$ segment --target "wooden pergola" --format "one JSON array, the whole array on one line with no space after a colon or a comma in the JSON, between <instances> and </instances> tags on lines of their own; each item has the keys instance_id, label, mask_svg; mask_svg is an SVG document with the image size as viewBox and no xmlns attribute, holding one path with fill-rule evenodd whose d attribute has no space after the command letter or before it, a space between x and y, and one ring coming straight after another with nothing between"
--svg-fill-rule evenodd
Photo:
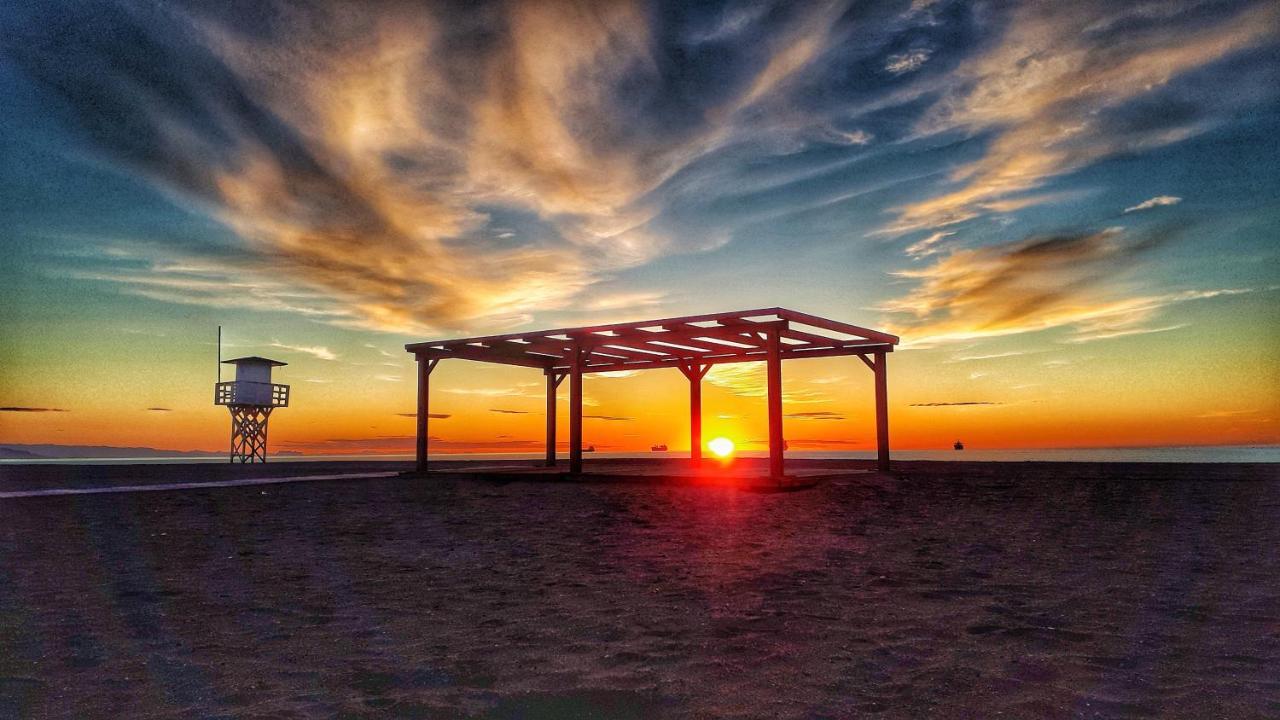
<instances>
[{"instance_id":1,"label":"wooden pergola","mask_svg":"<svg viewBox=\"0 0 1280 720\"><path fill-rule=\"evenodd\" d=\"M889 470L886 359L900 339L890 334L783 308L770 308L642 321L406 344L405 349L416 356L418 367L416 454L418 471L427 471L427 440L430 373L442 359L451 358L540 369L546 377L546 465L556 464L556 390L567 376L570 380L570 473L582 472L582 377L589 373L676 367L690 383L691 457L695 462L701 460L701 380L714 364L762 361L767 364L767 399L771 477L784 477L781 368L782 360L854 355L874 373L878 468Z\"/></svg>"}]
</instances>

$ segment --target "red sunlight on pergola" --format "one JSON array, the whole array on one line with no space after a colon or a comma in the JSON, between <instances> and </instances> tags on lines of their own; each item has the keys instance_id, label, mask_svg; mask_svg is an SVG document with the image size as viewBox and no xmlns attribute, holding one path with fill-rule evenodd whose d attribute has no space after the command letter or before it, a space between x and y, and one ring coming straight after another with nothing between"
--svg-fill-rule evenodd
<instances>
[{"instance_id":1,"label":"red sunlight on pergola","mask_svg":"<svg viewBox=\"0 0 1280 720\"><path fill-rule=\"evenodd\" d=\"M887 472L890 462L887 408L887 357L900 340L892 334L778 307L633 322L413 343L404 346L418 362L418 391L416 445L417 468L422 473L428 470L427 440L430 374L442 359L451 358L540 369L546 377L546 466L556 466L556 390L567 376L570 380L570 473L582 473L582 376L588 373L677 367L690 383L691 460L701 461L701 381L712 365L724 363L766 362L770 476L778 480L784 477L784 453L781 364L784 360L854 355L874 373L878 468Z\"/></svg>"}]
</instances>

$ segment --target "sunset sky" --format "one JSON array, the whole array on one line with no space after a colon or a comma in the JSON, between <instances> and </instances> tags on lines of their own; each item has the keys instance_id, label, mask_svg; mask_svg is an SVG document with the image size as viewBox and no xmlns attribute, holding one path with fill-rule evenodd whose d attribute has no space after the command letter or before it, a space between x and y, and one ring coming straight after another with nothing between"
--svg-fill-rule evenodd
<instances>
[{"instance_id":1,"label":"sunset sky","mask_svg":"<svg viewBox=\"0 0 1280 720\"><path fill-rule=\"evenodd\" d=\"M901 335L889 365L892 442L896 449L947 448L954 439L986 448L1280 443L1280 4L1273 2L736 2L645 4L622 2L46 2L0 3L0 441L225 450L229 414L212 403L216 326L224 325L224 356L263 355L290 363L275 375L293 388L292 406L272 417L272 451L407 452L413 445L414 374L405 342L782 305ZM432 452L535 451L542 445L543 378L536 370L445 361L432 377ZM792 449L865 450L875 447L871 374L855 357L785 364L785 432ZM604 451L688 447L687 383L675 369L587 379L584 440ZM704 438L726 435L746 448L766 436L762 365L717 366L704 389Z\"/></svg>"}]
</instances>

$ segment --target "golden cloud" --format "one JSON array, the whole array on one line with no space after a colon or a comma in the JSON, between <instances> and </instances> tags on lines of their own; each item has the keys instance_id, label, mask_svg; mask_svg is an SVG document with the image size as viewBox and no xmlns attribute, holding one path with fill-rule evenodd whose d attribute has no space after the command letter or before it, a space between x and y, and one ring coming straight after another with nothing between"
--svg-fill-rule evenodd
<instances>
[{"instance_id":1,"label":"golden cloud","mask_svg":"<svg viewBox=\"0 0 1280 720\"><path fill-rule=\"evenodd\" d=\"M1001 336L1069 326L1077 333L1067 342L1082 342L1178 329L1182 325L1153 327L1144 324L1171 304L1251 291L1247 289L1192 290L1154 295L1135 294L1124 280L1137 266L1138 257L1165 241L1163 234L1134 239L1126 238L1121 230L1113 228L1094 233L1040 237L997 245L953 251L927 268L897 272L896 276L913 281L917 285L905 295L882 304L881 308L890 314L889 329L907 338L906 346L925 347L941 343Z\"/></svg>"},{"instance_id":2,"label":"golden cloud","mask_svg":"<svg viewBox=\"0 0 1280 720\"><path fill-rule=\"evenodd\" d=\"M499 327L529 322L531 310L565 309L585 289L614 272L693 245L678 245L651 225L658 211L645 197L693 159L728 141L739 111L764 100L820 53L838 2L799 15L762 65L701 122L679 133L641 134L616 93L630 78L656 76L647 12L634 2L547 1L484 7L470 26L441 9L390 3L371 11L338 2L274 7L275 21L290 32L270 39L230 28L203 15L171 11L228 73L225 84L244 99L229 107L225 87L193 81L197 114L176 113L160 88L149 89L125 74L104 80L130 92L155 126L156 158L143 171L221 219L246 241L255 256L191 273L160 267L98 274L154 299L303 311L325 322L417 334L449 328ZM526 213L546 228L537 238L489 227L494 207ZM247 300L212 286L232 278Z\"/></svg>"},{"instance_id":3,"label":"golden cloud","mask_svg":"<svg viewBox=\"0 0 1280 720\"><path fill-rule=\"evenodd\" d=\"M1280 19L1280 6L1266 3L1216 24L1200 25L1191 31L1173 23L1145 32L1129 33L1100 46L1090 32L1113 23L1128 11L1124 5L1074 3L1028 3L1019 8L999 45L959 68L954 90L927 115L918 128L923 135L959 129L973 133L994 130L998 133L981 159L957 170L951 178L962 186L951 192L897 208L897 218L882 231L891 234L945 227L993 212L1004 212L1051 200L1053 196L1010 198L1038 187L1047 180L1116 153L1145 149L1179 141L1204 129L1191 120L1181 126L1119 132L1100 123L1099 114L1161 87L1175 77L1271 38Z\"/></svg>"}]
</instances>

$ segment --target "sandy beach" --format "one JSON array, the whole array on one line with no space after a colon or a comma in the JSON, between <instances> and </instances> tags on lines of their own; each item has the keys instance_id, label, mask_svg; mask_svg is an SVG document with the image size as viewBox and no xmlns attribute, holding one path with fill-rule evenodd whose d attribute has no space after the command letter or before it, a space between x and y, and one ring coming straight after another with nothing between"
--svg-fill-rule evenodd
<instances>
[{"instance_id":1,"label":"sandy beach","mask_svg":"<svg viewBox=\"0 0 1280 720\"><path fill-rule=\"evenodd\" d=\"M807 491L769 494L676 483L618 482L582 483L395 477L172 491L0 499L0 718L269 718L346 717L638 718L767 717L1268 718L1280 711L1280 467L1273 465L1149 465L1062 463L900 463L897 477L866 473L832 478ZM402 469L403 464L371 463L278 463L250 470L220 465L0 467L0 491Z\"/></svg>"}]
</instances>

